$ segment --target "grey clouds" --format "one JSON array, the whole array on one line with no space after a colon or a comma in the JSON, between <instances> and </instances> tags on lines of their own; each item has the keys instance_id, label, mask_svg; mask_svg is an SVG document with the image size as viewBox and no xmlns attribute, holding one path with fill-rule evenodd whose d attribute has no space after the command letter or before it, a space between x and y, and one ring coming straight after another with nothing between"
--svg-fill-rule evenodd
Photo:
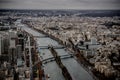
<instances>
[{"instance_id":1,"label":"grey clouds","mask_svg":"<svg viewBox=\"0 0 120 80\"><path fill-rule=\"evenodd\" d=\"M0 9L120 9L119 6L120 8L119 4L120 6L120 0L0 0Z\"/></svg>"}]
</instances>

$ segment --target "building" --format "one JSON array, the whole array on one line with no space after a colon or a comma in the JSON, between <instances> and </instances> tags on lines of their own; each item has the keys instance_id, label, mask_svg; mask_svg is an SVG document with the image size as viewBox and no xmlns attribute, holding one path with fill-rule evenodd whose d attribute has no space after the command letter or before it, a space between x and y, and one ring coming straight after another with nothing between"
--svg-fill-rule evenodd
<instances>
[{"instance_id":1,"label":"building","mask_svg":"<svg viewBox=\"0 0 120 80\"><path fill-rule=\"evenodd\" d=\"M11 31L10 29L9 34L10 45L9 48L9 56L11 62L12 60L13 64L15 62L17 58L16 49L16 42L17 38L16 31Z\"/></svg>"},{"instance_id":2,"label":"building","mask_svg":"<svg viewBox=\"0 0 120 80\"><path fill-rule=\"evenodd\" d=\"M0 55L3 54L8 54L9 44L9 37L7 36L9 36L7 32L1 32L0 35Z\"/></svg>"},{"instance_id":3,"label":"building","mask_svg":"<svg viewBox=\"0 0 120 80\"><path fill-rule=\"evenodd\" d=\"M2 48L3 46L2 42L3 40L2 35L0 33L0 56L3 52Z\"/></svg>"}]
</instances>

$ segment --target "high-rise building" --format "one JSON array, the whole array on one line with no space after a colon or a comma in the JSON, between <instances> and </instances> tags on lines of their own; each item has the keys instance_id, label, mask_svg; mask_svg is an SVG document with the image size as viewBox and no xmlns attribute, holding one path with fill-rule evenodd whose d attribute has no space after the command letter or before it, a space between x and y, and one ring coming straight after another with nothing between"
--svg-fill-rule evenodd
<instances>
[{"instance_id":1,"label":"high-rise building","mask_svg":"<svg viewBox=\"0 0 120 80\"><path fill-rule=\"evenodd\" d=\"M17 34L18 38L18 43L16 44L21 45L21 49L23 52L24 48L24 36L23 32L19 31Z\"/></svg>"},{"instance_id":2,"label":"high-rise building","mask_svg":"<svg viewBox=\"0 0 120 80\"><path fill-rule=\"evenodd\" d=\"M10 61L12 61L14 63L15 62L17 58L16 49L16 42L17 38L16 31L9 31L9 36L10 42L9 51L10 49L9 54L10 52L9 56L10 54L9 58L10 56Z\"/></svg>"},{"instance_id":3,"label":"high-rise building","mask_svg":"<svg viewBox=\"0 0 120 80\"><path fill-rule=\"evenodd\" d=\"M1 48L3 47L2 44L2 35L0 35L0 55L2 54L2 49Z\"/></svg>"},{"instance_id":4,"label":"high-rise building","mask_svg":"<svg viewBox=\"0 0 120 80\"><path fill-rule=\"evenodd\" d=\"M9 38L7 33L5 32L1 32L0 35L0 55L4 53L5 54L9 53L8 52L9 44Z\"/></svg>"}]
</instances>

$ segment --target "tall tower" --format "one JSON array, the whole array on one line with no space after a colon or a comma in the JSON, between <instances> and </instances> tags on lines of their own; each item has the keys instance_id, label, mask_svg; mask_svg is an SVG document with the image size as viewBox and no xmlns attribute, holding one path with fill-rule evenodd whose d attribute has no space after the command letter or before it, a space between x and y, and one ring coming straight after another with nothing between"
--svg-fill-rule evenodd
<instances>
[{"instance_id":1,"label":"tall tower","mask_svg":"<svg viewBox=\"0 0 120 80\"><path fill-rule=\"evenodd\" d=\"M2 53L1 49L2 47L2 42L1 44L2 39L2 35L0 35L0 56Z\"/></svg>"},{"instance_id":2,"label":"tall tower","mask_svg":"<svg viewBox=\"0 0 120 80\"><path fill-rule=\"evenodd\" d=\"M12 61L13 64L15 62L17 58L16 49L16 37L17 39L16 32L14 31L10 31L9 33L10 41L9 51L10 49L9 53L10 61Z\"/></svg>"}]
</instances>

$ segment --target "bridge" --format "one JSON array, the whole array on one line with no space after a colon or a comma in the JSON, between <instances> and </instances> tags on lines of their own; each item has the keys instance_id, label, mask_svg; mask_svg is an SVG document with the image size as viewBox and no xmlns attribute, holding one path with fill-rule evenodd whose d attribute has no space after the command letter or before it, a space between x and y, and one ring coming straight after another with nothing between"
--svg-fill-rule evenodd
<instances>
[{"instance_id":1,"label":"bridge","mask_svg":"<svg viewBox=\"0 0 120 80\"><path fill-rule=\"evenodd\" d=\"M55 61L55 58L53 57L52 57L42 60L43 65L44 64L50 62ZM66 59L74 57L74 55L72 54L66 54L68 55L64 55L58 56L62 59Z\"/></svg>"},{"instance_id":2,"label":"bridge","mask_svg":"<svg viewBox=\"0 0 120 80\"><path fill-rule=\"evenodd\" d=\"M46 38L50 36L45 35L43 36L34 36L32 37L39 38Z\"/></svg>"},{"instance_id":3,"label":"bridge","mask_svg":"<svg viewBox=\"0 0 120 80\"><path fill-rule=\"evenodd\" d=\"M62 49L66 47L63 46L51 46L55 49ZM49 49L51 47L49 46L37 46L41 49Z\"/></svg>"},{"instance_id":4,"label":"bridge","mask_svg":"<svg viewBox=\"0 0 120 80\"><path fill-rule=\"evenodd\" d=\"M42 59L42 63L45 64L56 60L55 59L54 57L51 57L43 60ZM62 59L66 59L74 57L74 55L72 54L67 54L65 55L58 56ZM37 61L35 64L39 63L41 61Z\"/></svg>"}]
</instances>

